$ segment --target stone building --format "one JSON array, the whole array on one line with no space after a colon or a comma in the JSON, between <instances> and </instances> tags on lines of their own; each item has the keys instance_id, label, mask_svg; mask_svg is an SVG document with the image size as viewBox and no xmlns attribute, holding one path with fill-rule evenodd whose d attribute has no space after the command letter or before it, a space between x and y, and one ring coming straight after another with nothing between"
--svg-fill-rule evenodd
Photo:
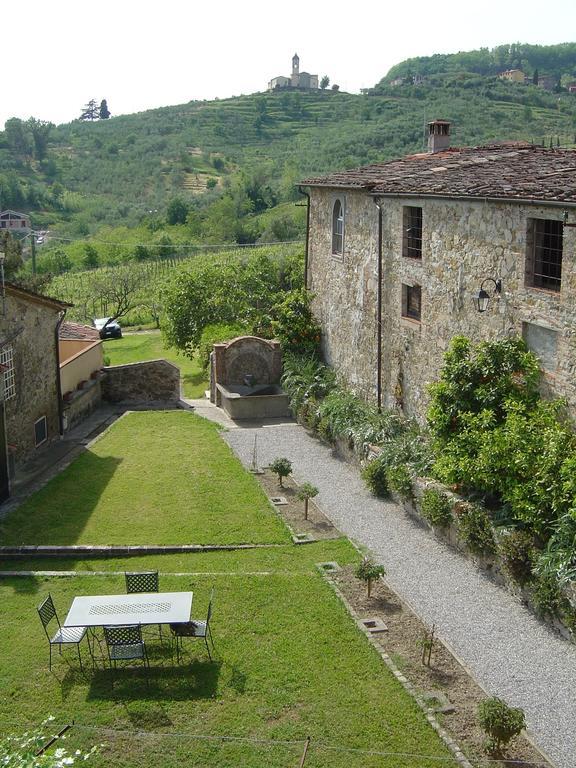
<instances>
[{"instance_id":1,"label":"stone building","mask_svg":"<svg viewBox=\"0 0 576 768\"><path fill-rule=\"evenodd\" d=\"M313 309L322 327L325 356L355 391L385 407L399 407L408 415L424 420L428 401L427 385L437 379L446 348L454 335L463 334L476 341L520 333L540 359L549 392L566 397L572 409L576 409L576 269L575 258L576 230L576 152L515 143L469 148L450 148L450 124L444 120L429 123L429 151L397 160L303 181L309 195L307 283L314 295ZM481 309L489 298L487 311L478 311L478 297L481 289Z\"/></svg>"},{"instance_id":2,"label":"stone building","mask_svg":"<svg viewBox=\"0 0 576 768\"><path fill-rule=\"evenodd\" d=\"M0 366L2 390L0 401L0 502L9 496L8 476L16 465L26 460L39 449L61 434L62 426L58 346L58 330L68 304L32 292L6 282L0 297Z\"/></svg>"},{"instance_id":3,"label":"stone building","mask_svg":"<svg viewBox=\"0 0 576 768\"><path fill-rule=\"evenodd\" d=\"M512 69L501 72L498 76L501 79L507 80L513 82L525 82L526 77L523 71L518 69Z\"/></svg>"},{"instance_id":4,"label":"stone building","mask_svg":"<svg viewBox=\"0 0 576 768\"><path fill-rule=\"evenodd\" d=\"M319 87L318 75L313 75L307 72L300 72L299 65L299 58L296 53L292 59L292 72L290 77L279 76L269 81L268 86L269 91L285 89L310 90L317 90Z\"/></svg>"},{"instance_id":5,"label":"stone building","mask_svg":"<svg viewBox=\"0 0 576 768\"><path fill-rule=\"evenodd\" d=\"M13 232L28 232L30 229L30 219L26 214L11 210L0 211L0 229L7 230Z\"/></svg>"}]
</instances>

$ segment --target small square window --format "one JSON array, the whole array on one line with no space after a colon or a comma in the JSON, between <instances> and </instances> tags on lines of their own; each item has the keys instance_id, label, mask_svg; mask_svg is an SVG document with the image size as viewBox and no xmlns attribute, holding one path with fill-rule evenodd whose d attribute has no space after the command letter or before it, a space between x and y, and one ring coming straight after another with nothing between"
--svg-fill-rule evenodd
<instances>
[{"instance_id":1,"label":"small square window","mask_svg":"<svg viewBox=\"0 0 576 768\"><path fill-rule=\"evenodd\" d=\"M405 257L422 259L422 207L405 206L403 209L403 231L402 254Z\"/></svg>"},{"instance_id":2,"label":"small square window","mask_svg":"<svg viewBox=\"0 0 576 768\"><path fill-rule=\"evenodd\" d=\"M563 224L560 220L537 219L528 219L528 226L526 266L526 285L534 287L559 292L561 287L562 258L563 254Z\"/></svg>"},{"instance_id":3,"label":"small square window","mask_svg":"<svg viewBox=\"0 0 576 768\"><path fill-rule=\"evenodd\" d=\"M531 323L525 322L522 325L522 334L527 346L539 359L543 369L550 372L554 372L557 367L557 355L558 331Z\"/></svg>"},{"instance_id":4,"label":"small square window","mask_svg":"<svg viewBox=\"0 0 576 768\"><path fill-rule=\"evenodd\" d=\"M35 441L35 446L38 447L42 444L47 441L47 421L46 416L43 416L34 423Z\"/></svg>"},{"instance_id":5,"label":"small square window","mask_svg":"<svg viewBox=\"0 0 576 768\"><path fill-rule=\"evenodd\" d=\"M419 321L421 320L421 285L415 285L411 286L403 284L402 287L402 316L409 319Z\"/></svg>"}]
</instances>

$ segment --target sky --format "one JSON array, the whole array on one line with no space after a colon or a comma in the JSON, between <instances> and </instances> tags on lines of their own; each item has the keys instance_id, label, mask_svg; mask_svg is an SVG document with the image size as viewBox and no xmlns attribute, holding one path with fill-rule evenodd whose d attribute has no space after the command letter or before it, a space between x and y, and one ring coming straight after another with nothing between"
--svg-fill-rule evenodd
<instances>
[{"instance_id":1,"label":"sky","mask_svg":"<svg viewBox=\"0 0 576 768\"><path fill-rule=\"evenodd\" d=\"M299 53L301 71L327 76L343 90L354 93L377 83L393 65L409 57L468 50L514 42L549 44L576 40L576 2L572 0L521 0L470 2L466 0L413 0L409 3L386 0L314 0L282 4L255 0L165 0L153 2L146 0L24 0L13 13L14 24L4 12L0 49L0 67L4 84L0 106L0 127L9 117L33 117L58 123L74 120L89 99L106 100L113 116L200 99L213 99L264 91L271 77L290 74L292 54Z\"/></svg>"}]
</instances>

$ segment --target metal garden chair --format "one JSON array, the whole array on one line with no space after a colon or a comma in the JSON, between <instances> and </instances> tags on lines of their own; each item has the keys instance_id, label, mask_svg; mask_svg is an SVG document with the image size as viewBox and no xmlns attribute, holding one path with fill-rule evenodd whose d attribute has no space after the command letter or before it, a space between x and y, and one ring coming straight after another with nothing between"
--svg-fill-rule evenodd
<instances>
[{"instance_id":1,"label":"metal garden chair","mask_svg":"<svg viewBox=\"0 0 576 768\"><path fill-rule=\"evenodd\" d=\"M49 668L51 671L51 654L53 645L58 645L60 654L62 651L62 645L67 645L76 644L80 667L83 670L82 660L80 650L80 644L87 632L86 627L62 627L58 618L51 595L50 593L37 608L38 613L49 643ZM56 620L58 628L52 637L48 627L53 620ZM87 637L89 649L92 656L89 637Z\"/></svg>"},{"instance_id":2,"label":"metal garden chair","mask_svg":"<svg viewBox=\"0 0 576 768\"><path fill-rule=\"evenodd\" d=\"M141 629L140 625L122 625L118 626L104 626L104 633L108 651L108 655L111 668L116 669L118 662L141 660L147 669L149 666L149 662L144 641L143 641Z\"/></svg>"},{"instance_id":3,"label":"metal garden chair","mask_svg":"<svg viewBox=\"0 0 576 768\"><path fill-rule=\"evenodd\" d=\"M133 593L138 593L159 592L159 576L158 571L147 571L145 572L125 572L126 591L128 594ZM158 623L158 629L160 638L162 641L162 625Z\"/></svg>"},{"instance_id":4,"label":"metal garden chair","mask_svg":"<svg viewBox=\"0 0 576 768\"><path fill-rule=\"evenodd\" d=\"M182 645L183 638L203 638L205 642L210 661L212 660L208 639L209 638L214 650L215 648L210 625L213 610L214 588L211 591L206 620L199 620L193 619L189 622L175 623L170 624L170 628L175 640L178 664L180 661L180 652Z\"/></svg>"},{"instance_id":5,"label":"metal garden chair","mask_svg":"<svg viewBox=\"0 0 576 768\"><path fill-rule=\"evenodd\" d=\"M125 572L126 590L127 594L134 593L155 592L159 592L159 578L158 571L147 571L145 572Z\"/></svg>"}]
</instances>

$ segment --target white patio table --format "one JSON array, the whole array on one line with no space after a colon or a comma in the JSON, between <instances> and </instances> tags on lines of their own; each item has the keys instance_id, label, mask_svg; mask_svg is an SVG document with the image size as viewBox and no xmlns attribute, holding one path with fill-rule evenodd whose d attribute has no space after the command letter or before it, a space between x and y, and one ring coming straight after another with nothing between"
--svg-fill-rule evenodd
<instances>
[{"instance_id":1,"label":"white patio table","mask_svg":"<svg viewBox=\"0 0 576 768\"><path fill-rule=\"evenodd\" d=\"M131 624L164 624L185 622L190 621L193 592L169 592L139 593L75 597L64 623L63 627L88 627L115 626Z\"/></svg>"}]
</instances>

